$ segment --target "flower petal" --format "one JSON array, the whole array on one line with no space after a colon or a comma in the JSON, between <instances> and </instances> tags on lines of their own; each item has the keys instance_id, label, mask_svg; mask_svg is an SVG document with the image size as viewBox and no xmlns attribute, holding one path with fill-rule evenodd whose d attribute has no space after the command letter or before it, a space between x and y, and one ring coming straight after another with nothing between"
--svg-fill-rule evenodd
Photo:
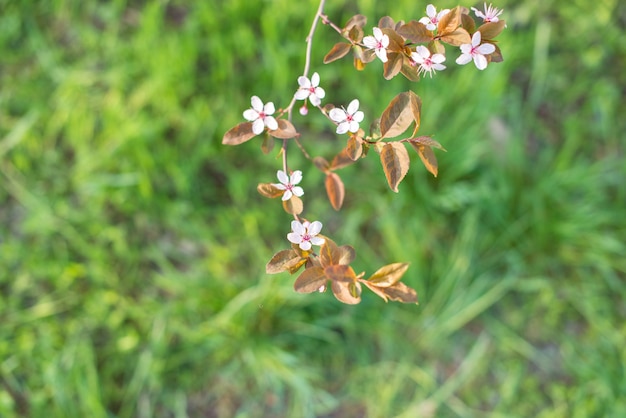
<instances>
[{"instance_id":1,"label":"flower petal","mask_svg":"<svg viewBox=\"0 0 626 418\"><path fill-rule=\"evenodd\" d=\"M389 45L389 39L388 35L384 34L381 40L381 45L382 43L383 48L387 48Z\"/></svg>"},{"instance_id":2,"label":"flower petal","mask_svg":"<svg viewBox=\"0 0 626 418\"><path fill-rule=\"evenodd\" d=\"M243 116L246 120L250 121L254 121L258 119L259 117L259 115L257 111L253 109L248 109L243 112Z\"/></svg>"},{"instance_id":3,"label":"flower petal","mask_svg":"<svg viewBox=\"0 0 626 418\"><path fill-rule=\"evenodd\" d=\"M294 219L291 223L291 227L293 232L297 234L302 236L303 235L306 233L306 229L299 221L295 220Z\"/></svg>"},{"instance_id":4,"label":"flower petal","mask_svg":"<svg viewBox=\"0 0 626 418\"><path fill-rule=\"evenodd\" d=\"M357 99L355 99L351 101L347 108L347 113L351 115L352 115L358 110L359 106L359 100Z\"/></svg>"},{"instance_id":5,"label":"flower petal","mask_svg":"<svg viewBox=\"0 0 626 418\"><path fill-rule=\"evenodd\" d=\"M272 183L272 187L273 186L277 189L282 190L286 190L287 186L286 188L285 184L277 183Z\"/></svg>"},{"instance_id":6,"label":"flower petal","mask_svg":"<svg viewBox=\"0 0 626 418\"><path fill-rule=\"evenodd\" d=\"M438 54L434 54L431 59L433 63L439 64L445 61L445 56L437 53Z\"/></svg>"},{"instance_id":7,"label":"flower petal","mask_svg":"<svg viewBox=\"0 0 626 418\"><path fill-rule=\"evenodd\" d=\"M489 43L485 43L481 45L475 50L479 53L484 55L488 55L494 52L495 52L495 45Z\"/></svg>"},{"instance_id":8,"label":"flower petal","mask_svg":"<svg viewBox=\"0 0 626 418\"><path fill-rule=\"evenodd\" d=\"M325 97L325 90L321 87L317 87L315 90L315 95L320 99Z\"/></svg>"},{"instance_id":9,"label":"flower petal","mask_svg":"<svg viewBox=\"0 0 626 418\"><path fill-rule=\"evenodd\" d=\"M339 134L343 134L347 132L350 125L348 125L350 124L346 121L339 123L338 127L337 125L336 133Z\"/></svg>"},{"instance_id":10,"label":"flower petal","mask_svg":"<svg viewBox=\"0 0 626 418\"><path fill-rule=\"evenodd\" d=\"M472 56L468 54L463 54L456 59L456 63L460 65L464 65L472 61Z\"/></svg>"},{"instance_id":11,"label":"flower petal","mask_svg":"<svg viewBox=\"0 0 626 418\"><path fill-rule=\"evenodd\" d=\"M291 190L286 190L283 195L282 197L282 201L286 201L290 199L291 198L293 194Z\"/></svg>"},{"instance_id":12,"label":"flower petal","mask_svg":"<svg viewBox=\"0 0 626 418\"><path fill-rule=\"evenodd\" d=\"M275 112L275 108L273 102L269 102L264 106L263 110L266 115L271 115Z\"/></svg>"},{"instance_id":13,"label":"flower petal","mask_svg":"<svg viewBox=\"0 0 626 418\"><path fill-rule=\"evenodd\" d=\"M298 84L303 88L308 88L311 86L311 82L310 81L307 77L303 76L299 76L297 82L298 80Z\"/></svg>"},{"instance_id":14,"label":"flower petal","mask_svg":"<svg viewBox=\"0 0 626 418\"><path fill-rule=\"evenodd\" d=\"M292 188L292 191L294 195L299 197L303 195L304 193L304 191L302 187L298 186Z\"/></svg>"},{"instance_id":15,"label":"flower petal","mask_svg":"<svg viewBox=\"0 0 626 418\"><path fill-rule=\"evenodd\" d=\"M436 9L434 5L433 4L429 4L426 8L426 13L431 19L436 16Z\"/></svg>"},{"instance_id":16,"label":"flower petal","mask_svg":"<svg viewBox=\"0 0 626 418\"><path fill-rule=\"evenodd\" d=\"M356 133L358 131L359 127L359 123L353 120L349 122L349 126L348 130L352 133Z\"/></svg>"},{"instance_id":17,"label":"flower petal","mask_svg":"<svg viewBox=\"0 0 626 418\"><path fill-rule=\"evenodd\" d=\"M321 222L319 221L313 221L308 228L308 231L309 235L313 236L319 234L323 226Z\"/></svg>"},{"instance_id":18,"label":"flower petal","mask_svg":"<svg viewBox=\"0 0 626 418\"><path fill-rule=\"evenodd\" d=\"M281 184L286 185L289 183L289 178L287 174L282 170L278 170L277 173L277 177Z\"/></svg>"},{"instance_id":19,"label":"flower petal","mask_svg":"<svg viewBox=\"0 0 626 418\"><path fill-rule=\"evenodd\" d=\"M337 122L341 122L345 120L346 118L346 114L344 110L340 108L334 108L329 111L329 116L333 121Z\"/></svg>"},{"instance_id":20,"label":"flower petal","mask_svg":"<svg viewBox=\"0 0 626 418\"><path fill-rule=\"evenodd\" d=\"M357 122L358 123L362 122L364 118L364 113L361 111L356 111L352 117L353 121Z\"/></svg>"},{"instance_id":21,"label":"flower petal","mask_svg":"<svg viewBox=\"0 0 626 418\"><path fill-rule=\"evenodd\" d=\"M319 74L316 72L312 74L311 81L311 86L315 87L319 86L320 80Z\"/></svg>"},{"instance_id":22,"label":"flower petal","mask_svg":"<svg viewBox=\"0 0 626 418\"><path fill-rule=\"evenodd\" d=\"M304 251L307 251L311 249L311 242L309 241L303 241L299 243L299 247Z\"/></svg>"},{"instance_id":23,"label":"flower petal","mask_svg":"<svg viewBox=\"0 0 626 418\"><path fill-rule=\"evenodd\" d=\"M251 99L251 104L253 109L260 113L262 110L263 112L263 103L258 96L252 96Z\"/></svg>"},{"instance_id":24,"label":"flower petal","mask_svg":"<svg viewBox=\"0 0 626 418\"><path fill-rule=\"evenodd\" d=\"M387 58L387 53L385 49L377 49L376 48L375 53L380 60L384 63L386 63L388 59Z\"/></svg>"},{"instance_id":25,"label":"flower petal","mask_svg":"<svg viewBox=\"0 0 626 418\"><path fill-rule=\"evenodd\" d=\"M289 183L293 185L299 184L302 179L302 171L298 170L297 170L293 172L289 178Z\"/></svg>"},{"instance_id":26,"label":"flower petal","mask_svg":"<svg viewBox=\"0 0 626 418\"><path fill-rule=\"evenodd\" d=\"M476 66L479 70L484 70L487 66L487 60L485 56L480 54L474 56L474 62Z\"/></svg>"},{"instance_id":27,"label":"flower petal","mask_svg":"<svg viewBox=\"0 0 626 418\"><path fill-rule=\"evenodd\" d=\"M265 125L271 130L275 130L278 129L278 125L276 120L275 118L271 116L267 116L264 120Z\"/></svg>"},{"instance_id":28,"label":"flower petal","mask_svg":"<svg viewBox=\"0 0 626 418\"><path fill-rule=\"evenodd\" d=\"M324 244L325 243L325 239L320 237L315 236L310 239L310 241L313 245L317 245L319 246Z\"/></svg>"},{"instance_id":29,"label":"flower petal","mask_svg":"<svg viewBox=\"0 0 626 418\"><path fill-rule=\"evenodd\" d=\"M294 96L296 100L303 100L310 96L310 92L309 90L304 88L301 88L297 90Z\"/></svg>"},{"instance_id":30,"label":"flower petal","mask_svg":"<svg viewBox=\"0 0 626 418\"><path fill-rule=\"evenodd\" d=\"M265 125L262 119L260 117L253 122L252 131L257 135L261 134L264 130Z\"/></svg>"},{"instance_id":31,"label":"flower petal","mask_svg":"<svg viewBox=\"0 0 626 418\"><path fill-rule=\"evenodd\" d=\"M474 47L480 45L481 41L481 33L480 31L476 31L473 35L472 37L471 44Z\"/></svg>"},{"instance_id":32,"label":"flower petal","mask_svg":"<svg viewBox=\"0 0 626 418\"><path fill-rule=\"evenodd\" d=\"M376 47L378 42L377 41L373 36L365 36L362 41L364 45L368 48L372 49Z\"/></svg>"},{"instance_id":33,"label":"flower petal","mask_svg":"<svg viewBox=\"0 0 626 418\"><path fill-rule=\"evenodd\" d=\"M302 236L298 234L291 232L293 233L288 233L287 238L289 241L295 244L300 244L302 241Z\"/></svg>"},{"instance_id":34,"label":"flower petal","mask_svg":"<svg viewBox=\"0 0 626 418\"><path fill-rule=\"evenodd\" d=\"M315 106L319 106L321 102L320 98L316 95L315 94L311 94L309 97L309 99L312 105Z\"/></svg>"}]
</instances>

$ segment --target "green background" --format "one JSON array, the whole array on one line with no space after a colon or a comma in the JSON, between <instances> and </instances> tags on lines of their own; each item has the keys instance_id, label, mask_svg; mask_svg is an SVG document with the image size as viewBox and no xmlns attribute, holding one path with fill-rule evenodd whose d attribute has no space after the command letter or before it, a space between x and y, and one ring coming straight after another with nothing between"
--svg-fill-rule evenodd
<instances>
[{"instance_id":1,"label":"green background","mask_svg":"<svg viewBox=\"0 0 626 418\"><path fill-rule=\"evenodd\" d=\"M265 262L286 245L290 219L277 200L263 199L256 191L257 182L273 182L281 162L276 152L261 154L259 137L235 148L221 145L223 133L240 122L253 94L282 108L288 104L304 65L305 39L318 3L314 1L68 1L0 1L0 417L626 417L626 161L624 144L626 76L625 7L617 0L500 1L508 27L498 38L505 61L481 71L453 63L459 51L448 48L447 70L413 84L402 77L384 81L380 61L357 73L348 59L324 66L321 58L339 38L331 29L320 25L314 39L312 70L320 73L327 103L344 104L359 97L368 124L399 91L414 90L424 101L420 134L434 136L449 152L437 152L440 174L433 179L411 149L412 166L397 195L388 188L376 154L340 172L348 191L343 211L335 212L325 199L322 175L291 146L290 166L303 170L307 216L324 222L324 233L357 249L356 270L370 274L383 264L404 261L412 263L403 281L418 291L420 305L387 304L365 289L361 305L345 306L328 294L295 294L292 275L265 275ZM389 2L329 0L325 12L340 26L356 12L368 16L367 32L382 15L409 21L423 16L426 3L410 0ZM345 144L317 111L293 118L309 153L330 157Z\"/></svg>"}]
</instances>

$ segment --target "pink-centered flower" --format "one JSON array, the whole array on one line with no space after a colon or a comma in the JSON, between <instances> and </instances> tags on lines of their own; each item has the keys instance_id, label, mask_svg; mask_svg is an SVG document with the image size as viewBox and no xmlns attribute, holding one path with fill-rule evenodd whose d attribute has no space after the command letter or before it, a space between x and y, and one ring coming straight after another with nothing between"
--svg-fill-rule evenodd
<instances>
[{"instance_id":1,"label":"pink-centered flower","mask_svg":"<svg viewBox=\"0 0 626 418\"><path fill-rule=\"evenodd\" d=\"M456 64L464 65L473 60L476 66L480 70L484 70L487 66L488 62L485 56L495 52L495 46L489 43L481 44L481 31L476 31L472 37L471 44L462 44L460 47L462 53L463 54L456 59Z\"/></svg>"},{"instance_id":2,"label":"pink-centered flower","mask_svg":"<svg viewBox=\"0 0 626 418\"><path fill-rule=\"evenodd\" d=\"M374 36L367 36L363 38L363 44L370 49L374 49L374 51L377 56L383 63L387 62L387 53L386 49L389 45L389 36L383 33L380 28L374 26L373 30Z\"/></svg>"},{"instance_id":3,"label":"pink-centered flower","mask_svg":"<svg viewBox=\"0 0 626 418\"><path fill-rule=\"evenodd\" d=\"M298 244L301 250L306 251L310 250L312 245L322 245L326 241L322 238L317 236L320 232L322 228L322 222L316 221L309 223L308 221L302 222L295 220L291 222L292 233L291 231L287 236L288 240L294 244Z\"/></svg>"},{"instance_id":4,"label":"pink-centered flower","mask_svg":"<svg viewBox=\"0 0 626 418\"><path fill-rule=\"evenodd\" d=\"M263 132L265 127L269 128L270 130L274 130L278 129L278 124L275 118L271 115L275 112L275 108L273 102L268 102L265 106L258 96L252 96L251 101L252 108L248 109L243 112L243 117L247 120L253 122L252 129L257 136Z\"/></svg>"},{"instance_id":5,"label":"pink-centered flower","mask_svg":"<svg viewBox=\"0 0 626 418\"><path fill-rule=\"evenodd\" d=\"M296 186L302 179L302 172L299 170L294 171L289 177L286 173L280 169L277 173L277 177L280 182L281 183L273 184L273 186L280 190L284 191L282 198L283 201L289 200L293 195L300 197L304 194L302 187Z\"/></svg>"},{"instance_id":6,"label":"pink-centered flower","mask_svg":"<svg viewBox=\"0 0 626 418\"><path fill-rule=\"evenodd\" d=\"M432 31L436 29L439 22L443 16L450 12L450 9L446 9L442 10L438 13L437 12L435 6L429 3L426 8L426 12L427 16L420 19L419 22L425 25L428 30Z\"/></svg>"},{"instance_id":7,"label":"pink-centered flower","mask_svg":"<svg viewBox=\"0 0 626 418\"><path fill-rule=\"evenodd\" d=\"M316 71L309 80L306 76L300 76L298 79L298 83L300 87L295 94L295 98L298 100L304 100L308 98L313 106L317 106L321 103L321 99L325 97L325 92L323 88L319 87L320 79L319 75Z\"/></svg>"},{"instance_id":8,"label":"pink-centered flower","mask_svg":"<svg viewBox=\"0 0 626 418\"><path fill-rule=\"evenodd\" d=\"M445 56L441 54L437 53L432 55L428 48L422 46L418 46L415 52L412 52L411 57L415 63L420 65L417 73L429 73L431 79L434 72L443 70L447 67L441 63L445 61Z\"/></svg>"},{"instance_id":9,"label":"pink-centered flower","mask_svg":"<svg viewBox=\"0 0 626 418\"><path fill-rule=\"evenodd\" d=\"M358 110L359 106L359 99L355 99L350 102L347 109L339 108L334 108L330 110L329 117L334 121L338 123L336 133L341 134L348 132L354 133L358 131L359 127L359 123L363 121L364 117L363 112Z\"/></svg>"},{"instance_id":10,"label":"pink-centered flower","mask_svg":"<svg viewBox=\"0 0 626 418\"><path fill-rule=\"evenodd\" d=\"M471 7L477 17L482 18L484 22L498 22L499 20L498 15L499 17L502 13L504 11L494 7L490 4L488 7L486 3L484 3L484 7L485 13L473 7Z\"/></svg>"}]
</instances>

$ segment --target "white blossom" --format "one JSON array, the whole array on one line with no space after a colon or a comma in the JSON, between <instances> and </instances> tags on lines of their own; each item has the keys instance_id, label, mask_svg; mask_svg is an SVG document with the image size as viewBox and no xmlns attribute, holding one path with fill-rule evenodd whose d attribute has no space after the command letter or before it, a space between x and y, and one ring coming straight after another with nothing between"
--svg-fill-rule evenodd
<instances>
[{"instance_id":1,"label":"white blossom","mask_svg":"<svg viewBox=\"0 0 626 418\"><path fill-rule=\"evenodd\" d=\"M310 250L312 245L322 245L326 241L322 238L317 236L320 232L322 228L322 222L316 221L309 223L308 221L300 222L295 220L291 222L292 233L291 231L287 236L288 240L294 244L298 244L301 250L306 251Z\"/></svg>"},{"instance_id":2,"label":"white blossom","mask_svg":"<svg viewBox=\"0 0 626 418\"><path fill-rule=\"evenodd\" d=\"M354 99L349 103L347 110L342 108L333 108L329 113L329 117L334 121L338 123L336 133L341 134L348 132L354 133L358 131L359 127L359 123L363 121L364 117L363 112L358 110L359 106L359 99Z\"/></svg>"},{"instance_id":3,"label":"white blossom","mask_svg":"<svg viewBox=\"0 0 626 418\"><path fill-rule=\"evenodd\" d=\"M488 7L486 3L484 3L484 7L485 13L473 7L471 7L477 17L482 18L484 22L498 22L499 20L498 15L499 17L502 13L504 11L494 7L490 4Z\"/></svg>"},{"instance_id":4,"label":"white blossom","mask_svg":"<svg viewBox=\"0 0 626 418\"><path fill-rule=\"evenodd\" d=\"M304 193L302 187L296 186L302 179L302 172L299 170L294 171L289 177L286 173L280 169L277 173L277 177L280 182L281 183L273 184L273 186L280 190L284 190L282 198L283 201L289 200L293 195L298 196L302 196Z\"/></svg>"},{"instance_id":5,"label":"white blossom","mask_svg":"<svg viewBox=\"0 0 626 418\"><path fill-rule=\"evenodd\" d=\"M252 96L251 101L252 108L248 109L243 112L243 117L247 120L253 122L252 129L257 136L263 132L265 127L267 127L271 130L275 130L278 129L278 124L276 120L272 115L275 111L274 103L270 102L264 105L258 96Z\"/></svg>"},{"instance_id":6,"label":"white blossom","mask_svg":"<svg viewBox=\"0 0 626 418\"><path fill-rule=\"evenodd\" d=\"M418 46L415 52L412 52L411 57L415 63L420 65L420 68L418 70L419 73L428 73L432 77L433 72L443 70L447 67L441 63L445 61L445 56L441 54L437 53L432 55L429 49L423 46Z\"/></svg>"},{"instance_id":7,"label":"white blossom","mask_svg":"<svg viewBox=\"0 0 626 418\"><path fill-rule=\"evenodd\" d=\"M304 100L308 98L312 105L317 106L321 104L321 99L325 97L325 92L323 88L319 87L320 79L319 75L316 71L312 76L310 80L305 76L300 76L298 79L298 83L300 87L295 94L295 98L298 100Z\"/></svg>"},{"instance_id":8,"label":"white blossom","mask_svg":"<svg viewBox=\"0 0 626 418\"><path fill-rule=\"evenodd\" d=\"M383 33L380 28L374 26L373 30L374 36L367 36L363 38L363 44L369 48L374 50L377 56L383 63L387 62L387 53L386 49L389 45L389 36Z\"/></svg>"},{"instance_id":9,"label":"white blossom","mask_svg":"<svg viewBox=\"0 0 626 418\"><path fill-rule=\"evenodd\" d=\"M462 53L463 54L456 59L456 64L464 65L473 60L476 66L480 70L484 70L487 66L488 62L485 56L494 52L495 52L495 46L489 43L481 44L481 32L477 30L472 37L471 44L462 44L460 47Z\"/></svg>"},{"instance_id":10,"label":"white blossom","mask_svg":"<svg viewBox=\"0 0 626 418\"><path fill-rule=\"evenodd\" d=\"M450 12L450 9L446 9L442 10L438 13L437 12L435 6L429 3L426 8L426 12L427 16L420 19L419 22L425 25L428 30L432 31L436 29L439 22L443 16Z\"/></svg>"}]
</instances>

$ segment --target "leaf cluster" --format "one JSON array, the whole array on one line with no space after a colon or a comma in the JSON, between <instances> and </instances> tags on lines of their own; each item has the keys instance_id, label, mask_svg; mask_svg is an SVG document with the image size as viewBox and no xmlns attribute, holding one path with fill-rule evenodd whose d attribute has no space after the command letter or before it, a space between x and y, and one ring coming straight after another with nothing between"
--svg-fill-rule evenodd
<instances>
[{"instance_id":1,"label":"leaf cluster","mask_svg":"<svg viewBox=\"0 0 626 418\"><path fill-rule=\"evenodd\" d=\"M291 249L282 250L276 253L266 265L266 271L269 275L283 272L296 273L304 266L304 270L299 274L294 283L295 291L301 293L325 292L329 286L334 296L340 301L347 304L358 304L361 300L362 284L368 288L377 295L386 301L390 300L405 303L417 303L417 295L415 290L405 285L400 280L408 268L408 263L395 263L383 266L368 278L364 279L365 273L356 274L351 266L356 254L354 248L348 245L339 246L329 238L325 237L325 243L321 246L319 255L309 251L303 251L296 245L292 245Z\"/></svg>"}]
</instances>

